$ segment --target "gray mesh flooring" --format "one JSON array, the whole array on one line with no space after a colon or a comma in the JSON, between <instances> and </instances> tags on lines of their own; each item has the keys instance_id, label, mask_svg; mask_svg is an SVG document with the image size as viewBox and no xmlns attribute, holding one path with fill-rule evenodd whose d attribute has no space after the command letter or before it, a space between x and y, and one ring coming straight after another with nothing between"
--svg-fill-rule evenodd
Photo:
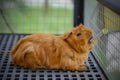
<instances>
[{"instance_id":1,"label":"gray mesh flooring","mask_svg":"<svg viewBox=\"0 0 120 80\"><path fill-rule=\"evenodd\" d=\"M17 35L7 34L0 34L0 80L107 80L106 76L104 75L102 70L96 61L92 53L90 54L87 62L86 63L88 67L88 70L84 72L76 71L71 71L55 70L46 70L40 69L34 70L18 67L20 66L14 66L11 62L11 57L9 56L9 52L11 49L16 43L19 39L24 37L26 35L15 34Z\"/></svg>"}]
</instances>

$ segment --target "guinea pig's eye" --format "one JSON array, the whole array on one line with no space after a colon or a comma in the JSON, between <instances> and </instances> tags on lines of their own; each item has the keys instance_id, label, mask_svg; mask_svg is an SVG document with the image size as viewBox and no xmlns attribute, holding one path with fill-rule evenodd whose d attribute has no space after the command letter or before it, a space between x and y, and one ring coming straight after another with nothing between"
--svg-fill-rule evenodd
<instances>
[{"instance_id":1,"label":"guinea pig's eye","mask_svg":"<svg viewBox=\"0 0 120 80\"><path fill-rule=\"evenodd\" d=\"M80 36L81 34L82 33L77 33L77 36Z\"/></svg>"}]
</instances>

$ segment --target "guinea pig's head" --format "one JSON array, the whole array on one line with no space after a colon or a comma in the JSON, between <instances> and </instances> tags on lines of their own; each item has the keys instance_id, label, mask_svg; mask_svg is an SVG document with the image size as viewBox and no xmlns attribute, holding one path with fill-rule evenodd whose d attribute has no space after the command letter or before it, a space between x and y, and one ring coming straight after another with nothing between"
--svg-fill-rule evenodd
<instances>
[{"instance_id":1,"label":"guinea pig's head","mask_svg":"<svg viewBox=\"0 0 120 80\"><path fill-rule=\"evenodd\" d=\"M80 47L83 47L87 45L88 44L90 44L90 40L93 36L93 34L92 29L81 24L80 25L72 29L71 31L64 34L64 40L73 48L77 51L81 50Z\"/></svg>"}]
</instances>

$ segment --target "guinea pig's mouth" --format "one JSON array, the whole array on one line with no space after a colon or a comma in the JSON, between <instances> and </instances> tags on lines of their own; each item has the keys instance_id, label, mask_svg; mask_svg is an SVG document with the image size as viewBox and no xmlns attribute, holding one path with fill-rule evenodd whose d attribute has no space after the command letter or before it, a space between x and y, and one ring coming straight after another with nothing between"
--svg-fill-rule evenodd
<instances>
[{"instance_id":1,"label":"guinea pig's mouth","mask_svg":"<svg viewBox=\"0 0 120 80\"><path fill-rule=\"evenodd\" d=\"M88 42L90 45L91 41L91 40L93 37L94 36L90 37L89 41Z\"/></svg>"}]
</instances>

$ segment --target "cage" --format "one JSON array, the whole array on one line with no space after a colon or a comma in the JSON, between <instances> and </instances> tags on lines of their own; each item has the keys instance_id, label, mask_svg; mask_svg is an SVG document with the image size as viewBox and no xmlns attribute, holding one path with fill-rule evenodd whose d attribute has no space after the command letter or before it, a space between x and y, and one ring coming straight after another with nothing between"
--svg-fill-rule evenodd
<instances>
[{"instance_id":1,"label":"cage","mask_svg":"<svg viewBox=\"0 0 120 80\"><path fill-rule=\"evenodd\" d=\"M86 4L87 9L84 11L86 11L85 14L85 23L90 26L94 30L95 34L99 33L102 29L106 28L108 30L108 34L107 34L103 36L98 40L98 44L93 51L94 55L99 59L97 59L101 65L102 68L105 72L109 79L110 80L119 80L120 78L118 75L120 75L120 62L119 64L120 57L120 53L119 55L120 51L119 49L120 39L120 5L119 7L120 2L116 0L98 0L93 3L88 2L90 1L86 1L87 6ZM90 14L92 15L89 15Z\"/></svg>"},{"instance_id":2,"label":"cage","mask_svg":"<svg viewBox=\"0 0 120 80\"><path fill-rule=\"evenodd\" d=\"M120 79L119 74L120 76L120 62L119 64L120 56L119 51L120 39L120 14L119 16L120 10L120 6L118 5L120 2L116 0L63 0L13 0L1 0L0 3L0 80L118 80ZM69 71L40 69L34 70L18 67L20 66L14 66L11 62L11 57L9 56L9 52L16 43L19 40L27 35L37 33L44 33L60 35L64 33L65 31L69 31L72 27L77 25L81 23L84 23L85 25L90 27L94 30L95 34L96 34L101 31L104 27L108 29L109 33L105 35L100 38L97 45L93 51L90 54L86 63L88 67L88 70L83 72L77 71Z\"/></svg>"}]
</instances>

